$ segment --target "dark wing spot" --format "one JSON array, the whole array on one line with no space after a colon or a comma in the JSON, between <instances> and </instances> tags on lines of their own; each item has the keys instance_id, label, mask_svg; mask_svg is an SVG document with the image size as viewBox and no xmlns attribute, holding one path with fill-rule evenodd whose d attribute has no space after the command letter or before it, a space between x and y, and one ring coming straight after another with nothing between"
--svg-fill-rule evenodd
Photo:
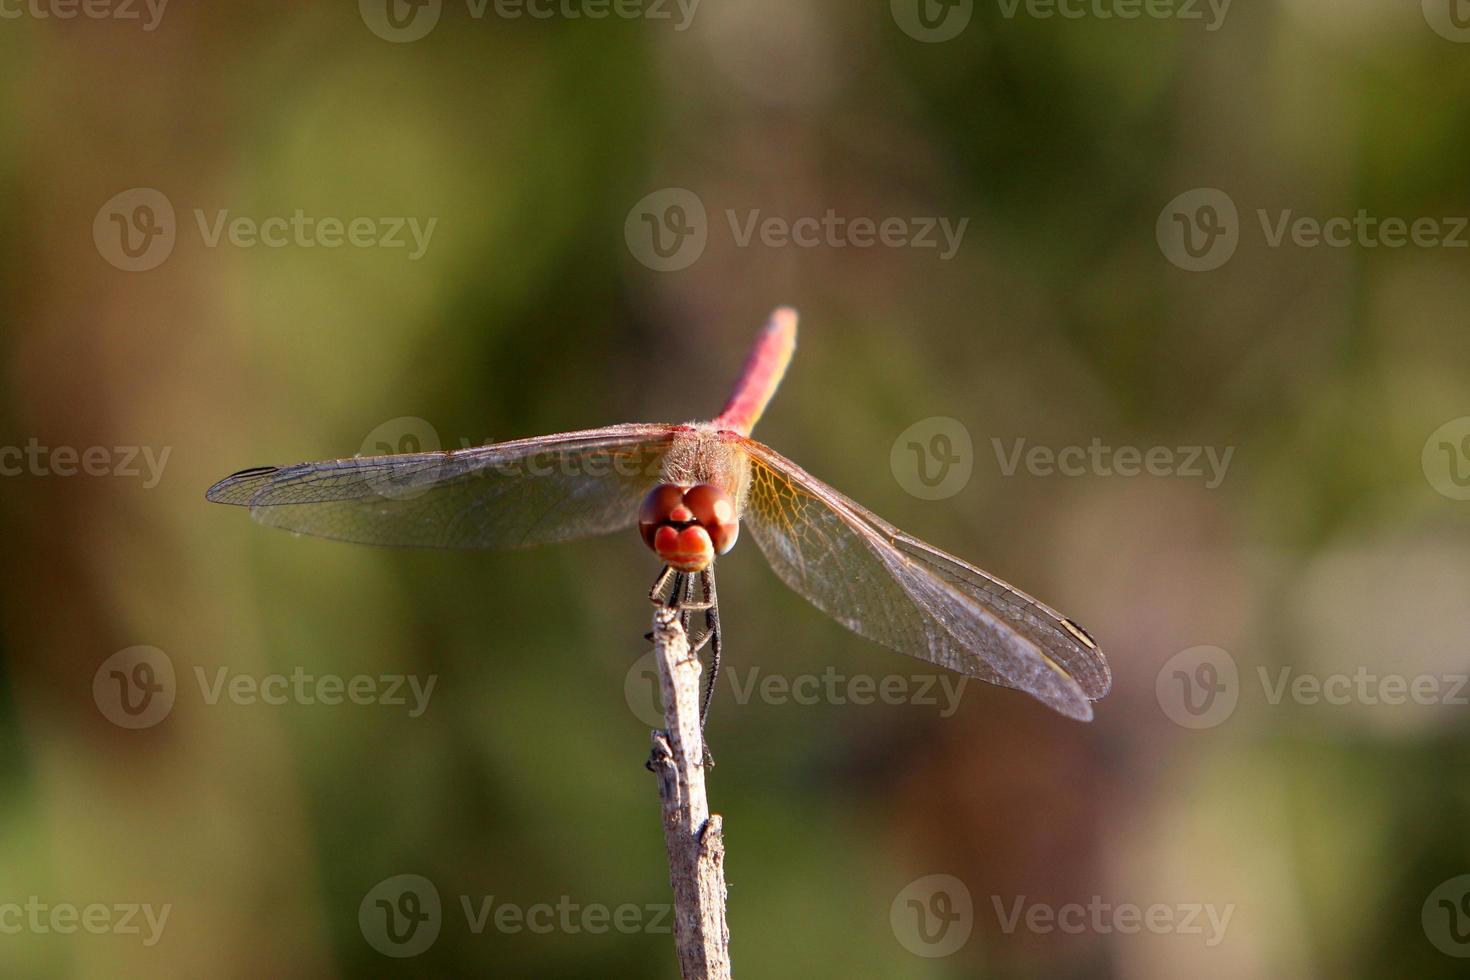
<instances>
[{"instance_id":1,"label":"dark wing spot","mask_svg":"<svg viewBox=\"0 0 1470 980\"><path fill-rule=\"evenodd\" d=\"M1064 627L1086 647L1093 650L1097 650L1098 646L1091 636L1081 626L1070 620L1065 618L1060 621Z\"/></svg>"},{"instance_id":2,"label":"dark wing spot","mask_svg":"<svg viewBox=\"0 0 1470 980\"><path fill-rule=\"evenodd\" d=\"M232 474L214 485L205 494L207 500L214 502L248 506L250 498L258 488L258 481L280 471L280 467L264 466L245 469Z\"/></svg>"}]
</instances>

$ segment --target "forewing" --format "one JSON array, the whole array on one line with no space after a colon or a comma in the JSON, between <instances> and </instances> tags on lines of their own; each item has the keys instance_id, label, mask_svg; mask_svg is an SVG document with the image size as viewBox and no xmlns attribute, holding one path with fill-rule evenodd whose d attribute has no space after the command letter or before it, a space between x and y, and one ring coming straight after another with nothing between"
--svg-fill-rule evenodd
<instances>
[{"instance_id":1,"label":"forewing","mask_svg":"<svg viewBox=\"0 0 1470 980\"><path fill-rule=\"evenodd\" d=\"M775 572L793 589L854 632L901 652L989 682L1027 692L1064 714L1084 721L1093 717L1090 702L1108 693L1111 672L1098 646L1081 627L1010 585L893 527L762 444L746 440L752 463L752 481L744 519Z\"/></svg>"},{"instance_id":2,"label":"forewing","mask_svg":"<svg viewBox=\"0 0 1470 980\"><path fill-rule=\"evenodd\" d=\"M454 451L353 458L246 470L224 479L206 493L208 500L248 507L256 522L301 533L352 542L399 546L474 549L517 548L614 532L634 523L641 498L657 480L660 463L672 437L673 426L634 424L539 437Z\"/></svg>"}]
</instances>

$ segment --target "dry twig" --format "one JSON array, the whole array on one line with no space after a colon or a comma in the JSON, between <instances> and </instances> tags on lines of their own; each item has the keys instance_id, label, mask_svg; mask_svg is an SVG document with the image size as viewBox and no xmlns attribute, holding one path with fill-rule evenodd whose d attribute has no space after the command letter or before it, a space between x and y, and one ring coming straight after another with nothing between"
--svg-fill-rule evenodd
<instances>
[{"instance_id":1,"label":"dry twig","mask_svg":"<svg viewBox=\"0 0 1470 980\"><path fill-rule=\"evenodd\" d=\"M647 766L658 776L668 860L675 904L675 936L682 977L686 980L726 980L730 977L722 817L710 814L705 785L704 749L699 708L700 662L692 653L677 610L662 607L655 612L653 630L666 730L652 732L653 749Z\"/></svg>"}]
</instances>

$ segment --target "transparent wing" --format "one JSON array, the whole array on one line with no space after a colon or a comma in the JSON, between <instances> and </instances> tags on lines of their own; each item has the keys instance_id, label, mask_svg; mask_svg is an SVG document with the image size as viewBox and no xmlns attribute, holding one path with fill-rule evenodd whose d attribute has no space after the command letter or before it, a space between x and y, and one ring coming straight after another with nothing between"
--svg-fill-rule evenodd
<instances>
[{"instance_id":1,"label":"transparent wing","mask_svg":"<svg viewBox=\"0 0 1470 980\"><path fill-rule=\"evenodd\" d=\"M216 484L205 494L210 501L248 507L256 522L297 532L340 540L381 545L475 549L517 548L613 532L633 525L642 497L657 480L661 460L672 438L673 426L632 424L520 440L454 451L353 458L240 471Z\"/></svg>"},{"instance_id":2,"label":"transparent wing","mask_svg":"<svg viewBox=\"0 0 1470 980\"><path fill-rule=\"evenodd\" d=\"M851 630L895 650L995 684L1025 691L1067 716L1082 720L1092 719L1091 701L1106 695L1111 683L1110 669L1097 645L1081 627L1021 591L893 527L764 445L745 440L752 462L752 478L744 519L773 569L790 587Z\"/></svg>"}]
</instances>

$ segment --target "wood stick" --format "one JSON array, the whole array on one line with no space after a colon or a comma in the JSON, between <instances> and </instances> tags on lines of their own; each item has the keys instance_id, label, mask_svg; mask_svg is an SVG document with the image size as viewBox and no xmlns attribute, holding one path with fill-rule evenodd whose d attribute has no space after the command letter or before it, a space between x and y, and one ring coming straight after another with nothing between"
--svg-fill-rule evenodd
<instances>
[{"instance_id":1,"label":"wood stick","mask_svg":"<svg viewBox=\"0 0 1470 980\"><path fill-rule=\"evenodd\" d=\"M663 606L654 613L653 631L666 730L652 732L653 749L647 767L657 775L674 903L675 940L683 980L729 980L731 972L729 957L722 818L709 812L705 781L704 750L699 708L700 662L689 651L688 639L677 610Z\"/></svg>"}]
</instances>

